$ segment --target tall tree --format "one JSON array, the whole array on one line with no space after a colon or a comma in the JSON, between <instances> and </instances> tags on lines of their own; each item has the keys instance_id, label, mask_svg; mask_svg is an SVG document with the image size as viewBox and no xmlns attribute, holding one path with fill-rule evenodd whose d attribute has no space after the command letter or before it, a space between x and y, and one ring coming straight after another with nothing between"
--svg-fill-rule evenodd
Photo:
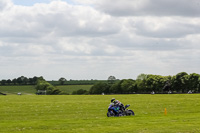
<instances>
[{"instance_id":1,"label":"tall tree","mask_svg":"<svg viewBox=\"0 0 200 133\"><path fill-rule=\"evenodd\" d=\"M193 91L197 92L199 88L199 83L200 85L199 81L200 75L195 73L193 73L189 75L189 88L188 89ZM187 91L188 91L189 90L187 90Z\"/></svg>"},{"instance_id":2,"label":"tall tree","mask_svg":"<svg viewBox=\"0 0 200 133\"><path fill-rule=\"evenodd\" d=\"M184 93L188 87L188 82L189 78L187 73L185 72L181 72L179 73L175 76L173 78L173 87L177 92L181 92Z\"/></svg>"}]
</instances>

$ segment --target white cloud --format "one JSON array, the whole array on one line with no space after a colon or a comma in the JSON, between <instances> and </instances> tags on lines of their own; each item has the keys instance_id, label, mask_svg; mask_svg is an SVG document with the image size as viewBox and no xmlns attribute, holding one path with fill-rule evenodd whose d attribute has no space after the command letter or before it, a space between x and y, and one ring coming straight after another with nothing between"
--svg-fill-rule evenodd
<instances>
[{"instance_id":1,"label":"white cloud","mask_svg":"<svg viewBox=\"0 0 200 133\"><path fill-rule=\"evenodd\" d=\"M58 1L54 1L49 4L35 4L34 6L30 7L17 6L13 6L12 10L8 10L4 11L1 15L1 19L0 36L9 36L18 37L22 36L33 37L44 36L47 34L53 34L56 36L72 36L77 35L86 36L90 35L91 36L96 36L108 34L113 34L117 32L119 25L115 23L114 25L110 23L114 20L109 16L104 14L97 11L90 7L76 6L67 4L66 2ZM109 26L111 28L106 28Z\"/></svg>"},{"instance_id":2,"label":"white cloud","mask_svg":"<svg viewBox=\"0 0 200 133\"><path fill-rule=\"evenodd\" d=\"M10 9L13 5L13 3L9 0L1 0L0 3L0 12L2 12L4 10Z\"/></svg>"},{"instance_id":3,"label":"white cloud","mask_svg":"<svg viewBox=\"0 0 200 133\"><path fill-rule=\"evenodd\" d=\"M64 77L74 79L107 79L108 76L113 75L117 78L135 78L141 73L148 73L168 75L176 74L181 71L200 73L198 68L199 62L199 55L200 20L197 6L199 2L194 0L190 1L162 1L154 0L154 2L149 0L127 0L126 2L121 0L114 1L106 0L97 1L93 0L82 1L77 0L72 4L62 1L53 1L49 3L37 3L32 6L14 5L11 1L3 0L0 3L0 56L1 62L0 71L3 77L1 78L14 78L21 75L28 76L43 76L47 79L57 79ZM187 4L187 8L182 8L186 6Z\"/></svg>"},{"instance_id":4,"label":"white cloud","mask_svg":"<svg viewBox=\"0 0 200 133\"><path fill-rule=\"evenodd\" d=\"M200 33L200 25L196 23L194 23L192 19L185 19L178 17L147 17L143 18L140 18L136 20L134 25L131 27L135 28L135 32L138 34L145 36L153 37L158 38L177 38L186 36L192 34L196 34ZM197 19L199 20L195 20L199 23L200 19Z\"/></svg>"},{"instance_id":5,"label":"white cloud","mask_svg":"<svg viewBox=\"0 0 200 133\"><path fill-rule=\"evenodd\" d=\"M199 16L200 8L199 9L200 3L198 0L189 0L191 1L185 0L175 0L177 1L171 0L125 0L127 1L119 0L115 0L115 2L114 2L111 0L100 0L102 1L96 0L91 0L86 2L91 4L99 10L100 10L109 14L117 16Z\"/></svg>"}]
</instances>

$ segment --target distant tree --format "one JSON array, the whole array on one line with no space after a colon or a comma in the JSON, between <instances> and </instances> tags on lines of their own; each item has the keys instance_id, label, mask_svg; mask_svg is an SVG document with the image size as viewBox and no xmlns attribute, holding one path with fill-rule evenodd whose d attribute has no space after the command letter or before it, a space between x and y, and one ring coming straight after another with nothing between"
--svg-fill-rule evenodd
<instances>
[{"instance_id":1,"label":"distant tree","mask_svg":"<svg viewBox=\"0 0 200 133\"><path fill-rule=\"evenodd\" d=\"M29 84L34 85L33 78L28 78Z\"/></svg>"},{"instance_id":2,"label":"distant tree","mask_svg":"<svg viewBox=\"0 0 200 133\"><path fill-rule=\"evenodd\" d=\"M147 91L147 84L146 86L147 82L147 74L141 74L137 76L136 83L137 89L139 93L146 93Z\"/></svg>"},{"instance_id":3,"label":"distant tree","mask_svg":"<svg viewBox=\"0 0 200 133\"><path fill-rule=\"evenodd\" d=\"M37 90L46 90L48 95L56 95L64 93L63 92L54 86L49 83L42 78L44 77L39 77L37 81L37 84L35 88Z\"/></svg>"},{"instance_id":4,"label":"distant tree","mask_svg":"<svg viewBox=\"0 0 200 133\"><path fill-rule=\"evenodd\" d=\"M20 85L24 84L23 85L29 84L28 83L29 81L27 77L23 76L17 78L17 83Z\"/></svg>"},{"instance_id":5,"label":"distant tree","mask_svg":"<svg viewBox=\"0 0 200 133\"><path fill-rule=\"evenodd\" d=\"M166 92L173 91L173 88L170 86L172 86L172 82L171 78L168 78L168 80L166 80L164 85L162 89L162 93ZM170 77L171 77L171 76L170 75Z\"/></svg>"},{"instance_id":6,"label":"distant tree","mask_svg":"<svg viewBox=\"0 0 200 133\"><path fill-rule=\"evenodd\" d=\"M191 90L197 92L198 92L199 87L200 83L199 81L200 75L195 73L193 73L189 75L189 87L187 91Z\"/></svg>"},{"instance_id":7,"label":"distant tree","mask_svg":"<svg viewBox=\"0 0 200 133\"><path fill-rule=\"evenodd\" d=\"M98 82L100 83L95 83L90 89L89 93L92 94L100 94L104 93L107 94L111 92L109 91L110 85L108 83Z\"/></svg>"},{"instance_id":8,"label":"distant tree","mask_svg":"<svg viewBox=\"0 0 200 133\"><path fill-rule=\"evenodd\" d=\"M170 77L168 76L155 75L149 74L148 76L147 74L146 84L147 90L146 90L148 93L153 91L159 93L159 92L163 92L163 88L165 92L168 88L169 90L169 84L166 84Z\"/></svg>"},{"instance_id":9,"label":"distant tree","mask_svg":"<svg viewBox=\"0 0 200 133\"><path fill-rule=\"evenodd\" d=\"M1 85L6 85L6 80L4 79L1 81Z\"/></svg>"},{"instance_id":10,"label":"distant tree","mask_svg":"<svg viewBox=\"0 0 200 133\"><path fill-rule=\"evenodd\" d=\"M138 75L136 80L146 80L147 78L147 74L143 74L143 73L139 75Z\"/></svg>"},{"instance_id":11,"label":"distant tree","mask_svg":"<svg viewBox=\"0 0 200 133\"><path fill-rule=\"evenodd\" d=\"M17 82L20 86L23 82L24 76L19 77L17 78Z\"/></svg>"},{"instance_id":12,"label":"distant tree","mask_svg":"<svg viewBox=\"0 0 200 133\"><path fill-rule=\"evenodd\" d=\"M64 78L62 76L59 80L60 84L63 85L64 85L65 81L68 81Z\"/></svg>"},{"instance_id":13,"label":"distant tree","mask_svg":"<svg viewBox=\"0 0 200 133\"><path fill-rule=\"evenodd\" d=\"M116 79L115 76L109 76L108 78L108 82L112 84L113 84Z\"/></svg>"},{"instance_id":14,"label":"distant tree","mask_svg":"<svg viewBox=\"0 0 200 133\"><path fill-rule=\"evenodd\" d=\"M24 76L22 76L18 78L21 78L22 82L26 77Z\"/></svg>"},{"instance_id":15,"label":"distant tree","mask_svg":"<svg viewBox=\"0 0 200 133\"><path fill-rule=\"evenodd\" d=\"M109 80L115 80L117 79L113 76L109 76L108 79Z\"/></svg>"},{"instance_id":16,"label":"distant tree","mask_svg":"<svg viewBox=\"0 0 200 133\"><path fill-rule=\"evenodd\" d=\"M110 88L110 93L115 94L120 94L122 92L121 89L121 81L119 82L117 82L113 84L112 85Z\"/></svg>"},{"instance_id":17,"label":"distant tree","mask_svg":"<svg viewBox=\"0 0 200 133\"><path fill-rule=\"evenodd\" d=\"M122 80L122 81L120 85L122 92L123 93L128 94L129 93L133 93L134 92L135 82L134 80L130 79L126 79Z\"/></svg>"},{"instance_id":18,"label":"distant tree","mask_svg":"<svg viewBox=\"0 0 200 133\"><path fill-rule=\"evenodd\" d=\"M9 86L12 82L9 78L6 82Z\"/></svg>"},{"instance_id":19,"label":"distant tree","mask_svg":"<svg viewBox=\"0 0 200 133\"><path fill-rule=\"evenodd\" d=\"M17 82L17 79L15 77L12 81L12 82L15 86Z\"/></svg>"},{"instance_id":20,"label":"distant tree","mask_svg":"<svg viewBox=\"0 0 200 133\"><path fill-rule=\"evenodd\" d=\"M200 92L200 76L198 79L198 87L197 92Z\"/></svg>"},{"instance_id":21,"label":"distant tree","mask_svg":"<svg viewBox=\"0 0 200 133\"><path fill-rule=\"evenodd\" d=\"M24 85L28 84L29 81L27 77L24 77L22 81Z\"/></svg>"},{"instance_id":22,"label":"distant tree","mask_svg":"<svg viewBox=\"0 0 200 133\"><path fill-rule=\"evenodd\" d=\"M174 76L173 77L173 81L172 79L173 83L172 81L173 89L176 90L177 92L181 92L184 93L187 88L189 87L188 80L189 82L189 77L187 73L185 72L181 72L179 73Z\"/></svg>"},{"instance_id":23,"label":"distant tree","mask_svg":"<svg viewBox=\"0 0 200 133\"><path fill-rule=\"evenodd\" d=\"M37 84L38 77L34 76L33 79L32 83L33 81L33 84Z\"/></svg>"}]
</instances>

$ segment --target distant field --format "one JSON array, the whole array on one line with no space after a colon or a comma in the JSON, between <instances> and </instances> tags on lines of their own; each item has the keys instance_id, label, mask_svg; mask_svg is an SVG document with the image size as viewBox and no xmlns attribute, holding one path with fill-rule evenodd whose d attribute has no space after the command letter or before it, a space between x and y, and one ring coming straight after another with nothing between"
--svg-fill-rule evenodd
<instances>
[{"instance_id":1,"label":"distant field","mask_svg":"<svg viewBox=\"0 0 200 133\"><path fill-rule=\"evenodd\" d=\"M0 86L0 92L5 93L9 95L14 95L20 92L23 94L21 95L27 95L34 94L36 93L36 89L35 91L34 86L28 85L24 86L26 85L21 85L23 86ZM56 87L65 92L70 94L74 91L76 91L80 89L83 89L88 91L91 87L93 85L64 85L60 86L56 86Z\"/></svg>"},{"instance_id":2,"label":"distant field","mask_svg":"<svg viewBox=\"0 0 200 133\"><path fill-rule=\"evenodd\" d=\"M48 95L44 96L32 95L26 95L18 96L16 95L0 96L0 132L5 133L199 133L200 131L200 94L186 94L158 95L160 94L152 95L140 95L134 94L136 95L79 95L81 96L73 95L56 95L52 96ZM107 118L106 116L107 108L112 97L114 97L125 104L131 104L130 109L133 109L136 115L134 116L121 117ZM167 110L167 115L164 114L165 107Z\"/></svg>"},{"instance_id":3,"label":"distant field","mask_svg":"<svg viewBox=\"0 0 200 133\"><path fill-rule=\"evenodd\" d=\"M20 86L0 86L0 92L5 93L9 95L11 95L16 94L20 92L24 95L36 94L34 93L36 93L36 89L35 91L34 86L30 85L24 85Z\"/></svg>"},{"instance_id":4,"label":"distant field","mask_svg":"<svg viewBox=\"0 0 200 133\"><path fill-rule=\"evenodd\" d=\"M74 91L76 91L80 89L87 90L88 92L93 85L63 85L61 86L56 86L56 87L65 92L70 94Z\"/></svg>"}]
</instances>

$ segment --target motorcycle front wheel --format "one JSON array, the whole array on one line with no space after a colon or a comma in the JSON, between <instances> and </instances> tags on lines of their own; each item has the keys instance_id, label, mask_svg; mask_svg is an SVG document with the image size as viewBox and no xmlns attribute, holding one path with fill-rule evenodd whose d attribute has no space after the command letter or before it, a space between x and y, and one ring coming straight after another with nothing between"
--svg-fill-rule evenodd
<instances>
[{"instance_id":1,"label":"motorcycle front wheel","mask_svg":"<svg viewBox=\"0 0 200 133\"><path fill-rule=\"evenodd\" d=\"M114 115L114 113L108 111L107 113L107 117L113 117Z\"/></svg>"}]
</instances>

